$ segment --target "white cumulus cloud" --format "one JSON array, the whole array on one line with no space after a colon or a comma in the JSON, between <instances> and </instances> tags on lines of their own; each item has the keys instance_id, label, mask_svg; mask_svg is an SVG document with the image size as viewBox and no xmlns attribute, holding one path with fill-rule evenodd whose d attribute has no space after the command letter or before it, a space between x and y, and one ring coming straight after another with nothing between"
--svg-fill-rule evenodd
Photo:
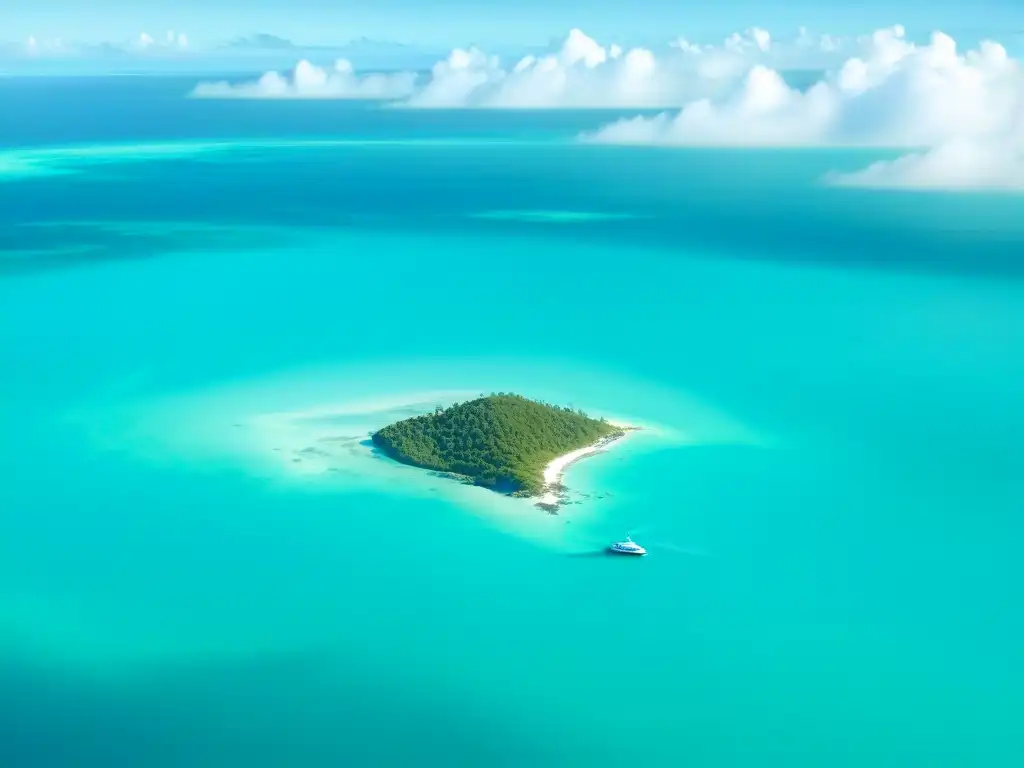
<instances>
[{"instance_id":1,"label":"white cumulus cloud","mask_svg":"<svg viewBox=\"0 0 1024 768\"><path fill-rule=\"evenodd\" d=\"M691 102L674 116L663 114L652 117L638 117L617 121L588 136L589 140L610 143L681 144L713 146L778 146L811 144L818 142L821 125L830 120L833 107L828 91L816 86L805 93L790 88L779 73L760 64L749 71L740 90L722 103L706 99Z\"/></svg>"},{"instance_id":2,"label":"white cumulus cloud","mask_svg":"<svg viewBox=\"0 0 1024 768\"><path fill-rule=\"evenodd\" d=\"M197 98L304 99L372 99L383 100L404 98L412 93L415 85L416 75L410 72L390 74L373 73L360 75L355 72L351 63L343 59L338 59L331 68L321 68L305 60L300 61L290 73L283 75L275 71L268 72L255 81L234 84L226 81L198 84L190 95Z\"/></svg>"},{"instance_id":3,"label":"white cumulus cloud","mask_svg":"<svg viewBox=\"0 0 1024 768\"><path fill-rule=\"evenodd\" d=\"M806 27L802 26L798 28L798 34L794 44L798 49L805 50L818 50L825 53L832 53L837 51L843 46L844 42L842 38L826 33L816 34L812 34Z\"/></svg>"},{"instance_id":4,"label":"white cumulus cloud","mask_svg":"<svg viewBox=\"0 0 1024 768\"><path fill-rule=\"evenodd\" d=\"M763 52L769 51L771 47L771 36L769 32L763 29L754 27L747 30L743 33L734 33L727 38L725 42L725 49L735 52L741 53L753 48Z\"/></svg>"},{"instance_id":5,"label":"white cumulus cloud","mask_svg":"<svg viewBox=\"0 0 1024 768\"><path fill-rule=\"evenodd\" d=\"M170 29L163 37L157 38L144 31L129 42L128 49L143 52L184 50L189 48L188 37L183 33L177 33Z\"/></svg>"},{"instance_id":6,"label":"white cumulus cloud","mask_svg":"<svg viewBox=\"0 0 1024 768\"><path fill-rule=\"evenodd\" d=\"M960 53L952 37L936 32L926 46L907 41L902 26L881 30L863 41L864 55L850 58L836 71L804 91L789 87L778 72L760 64L749 70L739 88L724 97L690 101L677 114L634 118L613 123L584 138L592 141L704 146L865 146L909 148L919 151L896 161L877 164L856 174L832 179L838 183L884 186L947 187L1024 186L1024 163L1019 162L1024 141L1024 80L1020 65L996 42L983 42L976 50Z\"/></svg>"},{"instance_id":7,"label":"white cumulus cloud","mask_svg":"<svg viewBox=\"0 0 1024 768\"><path fill-rule=\"evenodd\" d=\"M844 174L832 174L826 179L836 185L875 188L887 188L951 190L1024 190L1024 143L1019 138L1003 142L988 142L966 139L952 140L925 152L909 154L892 161L879 161L862 170Z\"/></svg>"},{"instance_id":8,"label":"white cumulus cloud","mask_svg":"<svg viewBox=\"0 0 1024 768\"><path fill-rule=\"evenodd\" d=\"M206 97L291 98L374 98L395 101L397 106L423 108L651 108L680 106L697 97L719 92L751 66L752 57L762 56L772 49L771 37L762 30L750 30L719 46L698 46L679 39L658 54L645 48L626 49L616 44L602 44L574 28L554 51L507 62L476 47L453 49L447 57L435 63L425 78L409 73L386 75L355 75L346 65L325 70L303 61L290 76L270 71L257 81L235 85L224 83L204 83L197 87L193 95Z\"/></svg>"},{"instance_id":9,"label":"white cumulus cloud","mask_svg":"<svg viewBox=\"0 0 1024 768\"><path fill-rule=\"evenodd\" d=\"M19 44L8 46L0 45L0 56L7 52L31 58L63 55L68 53L72 50L67 47L61 38L41 38L34 35L30 35Z\"/></svg>"},{"instance_id":10,"label":"white cumulus cloud","mask_svg":"<svg viewBox=\"0 0 1024 768\"><path fill-rule=\"evenodd\" d=\"M578 29L572 29L558 49L545 55L526 56L507 68L498 58L474 48L467 50L457 49L433 67L429 81L405 103L409 107L517 108L643 108L673 106L715 88L728 71L703 70L693 63L698 49L691 50L685 39L660 57L646 48L624 49L616 44L602 45Z\"/></svg>"},{"instance_id":11,"label":"white cumulus cloud","mask_svg":"<svg viewBox=\"0 0 1024 768\"><path fill-rule=\"evenodd\" d=\"M488 55L476 48L454 49L445 60L439 61L432 67L429 82L406 102L416 106L429 107L452 107L465 105L480 89L493 87L504 79L507 74L501 68L497 57Z\"/></svg>"}]
</instances>

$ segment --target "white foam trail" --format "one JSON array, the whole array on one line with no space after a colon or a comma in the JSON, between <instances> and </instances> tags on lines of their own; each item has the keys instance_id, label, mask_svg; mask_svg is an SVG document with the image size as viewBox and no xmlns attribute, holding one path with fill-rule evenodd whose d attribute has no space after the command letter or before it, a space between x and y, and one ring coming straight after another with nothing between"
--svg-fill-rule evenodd
<instances>
[{"instance_id":1,"label":"white foam trail","mask_svg":"<svg viewBox=\"0 0 1024 768\"><path fill-rule=\"evenodd\" d=\"M649 551L653 549L662 550L693 557L706 558L714 557L711 553L687 547L683 547L668 541L660 540L652 540L645 538L641 544ZM631 537L644 537L648 534L657 530L657 526L653 525L644 525L639 527L629 528L628 532Z\"/></svg>"},{"instance_id":2,"label":"white foam trail","mask_svg":"<svg viewBox=\"0 0 1024 768\"><path fill-rule=\"evenodd\" d=\"M681 547L674 544L663 542L647 542L643 545L649 550L653 549L664 550L692 557L707 558L713 557L712 554L691 548Z\"/></svg>"}]
</instances>

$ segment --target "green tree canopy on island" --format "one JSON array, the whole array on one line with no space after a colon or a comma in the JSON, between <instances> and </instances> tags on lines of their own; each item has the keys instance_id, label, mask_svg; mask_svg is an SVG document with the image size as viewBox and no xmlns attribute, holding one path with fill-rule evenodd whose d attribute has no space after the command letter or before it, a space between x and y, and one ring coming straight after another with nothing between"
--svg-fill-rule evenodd
<instances>
[{"instance_id":1,"label":"green tree canopy on island","mask_svg":"<svg viewBox=\"0 0 1024 768\"><path fill-rule=\"evenodd\" d=\"M477 484L498 490L531 495L542 491L544 466L555 457L592 444L600 439L622 431L605 421L591 418L582 412L530 400L518 395L500 393L444 408L439 408L432 414L407 419L385 427L372 436L373 443L394 459L418 467L468 476Z\"/></svg>"}]
</instances>

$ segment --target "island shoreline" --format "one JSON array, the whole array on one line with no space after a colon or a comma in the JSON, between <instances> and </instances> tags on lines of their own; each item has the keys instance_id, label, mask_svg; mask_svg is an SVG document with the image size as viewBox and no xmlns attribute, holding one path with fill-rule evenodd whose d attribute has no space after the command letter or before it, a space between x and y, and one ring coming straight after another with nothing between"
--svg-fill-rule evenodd
<instances>
[{"instance_id":1,"label":"island shoreline","mask_svg":"<svg viewBox=\"0 0 1024 768\"><path fill-rule=\"evenodd\" d=\"M542 494L533 505L552 514L557 514L560 507L565 503L568 490L564 484L564 476L569 467L581 460L604 451L628 437L630 433L641 430L639 426L630 424L609 422L620 431L603 437L592 444L556 457L546 464L543 472L544 484Z\"/></svg>"}]
</instances>

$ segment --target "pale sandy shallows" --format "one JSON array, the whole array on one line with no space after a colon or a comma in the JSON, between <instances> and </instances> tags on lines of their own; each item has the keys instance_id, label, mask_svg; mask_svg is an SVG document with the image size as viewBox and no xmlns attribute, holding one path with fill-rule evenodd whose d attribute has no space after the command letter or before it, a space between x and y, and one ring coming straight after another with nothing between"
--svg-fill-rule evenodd
<instances>
[{"instance_id":1,"label":"pale sandy shallows","mask_svg":"<svg viewBox=\"0 0 1024 768\"><path fill-rule=\"evenodd\" d=\"M626 430L624 434L609 438L605 437L592 444L557 457L550 461L545 467L543 474L545 491L536 503L544 505L558 505L560 501L559 488L562 484L564 473L568 466L587 456L604 450L620 441L638 427L628 424L616 422L612 425Z\"/></svg>"}]
</instances>

